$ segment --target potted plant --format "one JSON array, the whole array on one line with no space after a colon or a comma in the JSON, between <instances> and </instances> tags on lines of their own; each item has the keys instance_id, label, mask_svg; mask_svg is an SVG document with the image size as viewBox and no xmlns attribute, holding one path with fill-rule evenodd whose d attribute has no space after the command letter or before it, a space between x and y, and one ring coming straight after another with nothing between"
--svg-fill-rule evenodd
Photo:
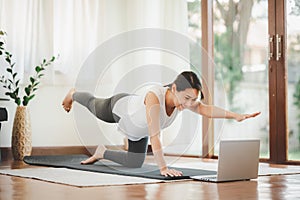
<instances>
[{"instance_id":1,"label":"potted plant","mask_svg":"<svg viewBox=\"0 0 300 200\"><path fill-rule=\"evenodd\" d=\"M27 108L28 104L35 96L37 90L40 83L40 79L45 75L43 73L47 66L51 65L54 62L55 58L54 56L48 60L44 59L39 65L35 67L35 74L29 78L29 83L26 85L20 85L20 79L17 78L18 72L15 71L15 64L12 60L12 54L6 50L6 45L4 37L6 33L0 30L0 57L2 57L7 65L5 70L6 74L2 75L0 78L0 82L5 90L5 95L14 101L17 106L13 124L12 137L12 150L13 156L15 160L22 160L24 156L31 154L32 145L31 144L31 126L29 112ZM24 86L24 91L22 94L21 90Z\"/></svg>"}]
</instances>

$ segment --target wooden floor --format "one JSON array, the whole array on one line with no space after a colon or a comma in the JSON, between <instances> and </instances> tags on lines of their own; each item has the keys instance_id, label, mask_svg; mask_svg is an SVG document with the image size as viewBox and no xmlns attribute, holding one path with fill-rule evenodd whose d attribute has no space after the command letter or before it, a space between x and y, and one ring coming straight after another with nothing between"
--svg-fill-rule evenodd
<instances>
[{"instance_id":1,"label":"wooden floor","mask_svg":"<svg viewBox=\"0 0 300 200\"><path fill-rule=\"evenodd\" d=\"M119 186L101 187L86 187L82 188L30 179L8 176L4 175L0 175L0 200L11 200L15 199L30 200L45 200L70 199L74 200L78 199L82 200L103 199L116 200L152 199L156 200L165 199L171 200L200 199L231 199L229 200L239 199L300 199L300 174L292 175L262 176L255 180L223 183L210 183L194 181L184 181L168 183L150 184ZM27 165L22 162L10 161L2 161L0 164L0 169L6 169L29 168L33 167ZM189 162L193 159L189 158Z\"/></svg>"}]
</instances>

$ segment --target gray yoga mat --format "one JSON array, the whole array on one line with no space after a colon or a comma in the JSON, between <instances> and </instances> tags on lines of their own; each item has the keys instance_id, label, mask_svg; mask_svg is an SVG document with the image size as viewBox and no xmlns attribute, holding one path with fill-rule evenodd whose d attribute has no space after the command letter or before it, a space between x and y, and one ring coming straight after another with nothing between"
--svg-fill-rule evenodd
<instances>
[{"instance_id":1,"label":"gray yoga mat","mask_svg":"<svg viewBox=\"0 0 300 200\"><path fill-rule=\"evenodd\" d=\"M212 175L217 173L214 171L204 170L184 168L171 168L179 170L183 172L183 176L177 177L165 177L161 175L159 169L154 165L149 165L145 164L140 168L127 168L109 161L99 161L93 164L87 165L83 165L79 163L88 157L87 155L79 154L77 155L56 155L34 156L28 156L24 157L24 162L31 165L47 166L52 167L60 167L79 170L95 172L104 173L123 175L147 178L158 179L162 180L183 179L190 179L191 176L200 175Z\"/></svg>"}]
</instances>

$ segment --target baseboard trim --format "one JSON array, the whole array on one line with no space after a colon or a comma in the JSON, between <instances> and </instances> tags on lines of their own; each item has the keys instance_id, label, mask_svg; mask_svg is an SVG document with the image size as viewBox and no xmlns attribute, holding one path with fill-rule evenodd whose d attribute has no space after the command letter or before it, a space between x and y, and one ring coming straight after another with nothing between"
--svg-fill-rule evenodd
<instances>
[{"instance_id":1,"label":"baseboard trim","mask_svg":"<svg viewBox=\"0 0 300 200\"><path fill-rule=\"evenodd\" d=\"M33 146L31 155L57 155L78 154L85 154L89 156L93 154L98 146L86 146L88 147L82 146L52 146L50 147L34 147ZM0 154L1 158L0 160L4 161L11 160L13 159L11 147L0 147ZM125 145L110 145L105 147L111 150L127 150ZM148 145L147 155L151 155L152 154L152 150L151 145Z\"/></svg>"},{"instance_id":2,"label":"baseboard trim","mask_svg":"<svg viewBox=\"0 0 300 200\"><path fill-rule=\"evenodd\" d=\"M81 146L54 146L52 147L34 147L33 146L31 155L56 155L75 154L83 154L90 155L96 150L97 146L87 146L89 147ZM0 148L1 154L1 159L2 161L11 160L13 159L11 147L2 147ZM114 146L107 146L108 149L123 150L125 146L121 145L116 145Z\"/></svg>"}]
</instances>

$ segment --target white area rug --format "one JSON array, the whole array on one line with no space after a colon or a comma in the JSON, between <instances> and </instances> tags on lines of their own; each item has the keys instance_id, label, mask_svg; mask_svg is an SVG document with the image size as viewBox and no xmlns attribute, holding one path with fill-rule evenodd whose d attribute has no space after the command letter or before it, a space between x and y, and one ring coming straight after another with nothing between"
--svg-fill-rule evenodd
<instances>
[{"instance_id":1,"label":"white area rug","mask_svg":"<svg viewBox=\"0 0 300 200\"><path fill-rule=\"evenodd\" d=\"M259 170L258 174L259 176L276 175L281 175L296 174L300 174L300 166L282 165L282 167L273 167L266 163L259 163ZM175 167L181 167L199 169L210 170L217 171L217 162L206 162L200 161L197 163L198 162L193 162L179 163L172 165Z\"/></svg>"},{"instance_id":2,"label":"white area rug","mask_svg":"<svg viewBox=\"0 0 300 200\"><path fill-rule=\"evenodd\" d=\"M34 168L18 169L4 170L0 170L0 174L16 176L20 177L36 179L51 182L81 187L96 186L121 185L138 184L165 182L161 180L141 178L137 177L125 176L108 174L83 171L64 168L54 168L44 167L42 168Z\"/></svg>"},{"instance_id":3,"label":"white area rug","mask_svg":"<svg viewBox=\"0 0 300 200\"><path fill-rule=\"evenodd\" d=\"M64 168L57 168L44 167L40 168L13 169L9 170L0 170L0 174L9 175L40 180L57 183L80 187L99 186L119 185L142 184L168 182L163 180L151 179L137 177L116 175L83 171ZM259 163L259 176L277 175L300 174L300 166L292 166L272 167L266 163ZM173 167L180 167L200 169L209 170L213 170L217 171L217 162L206 162L201 161L197 162L192 162L178 163L173 165Z\"/></svg>"}]
</instances>

